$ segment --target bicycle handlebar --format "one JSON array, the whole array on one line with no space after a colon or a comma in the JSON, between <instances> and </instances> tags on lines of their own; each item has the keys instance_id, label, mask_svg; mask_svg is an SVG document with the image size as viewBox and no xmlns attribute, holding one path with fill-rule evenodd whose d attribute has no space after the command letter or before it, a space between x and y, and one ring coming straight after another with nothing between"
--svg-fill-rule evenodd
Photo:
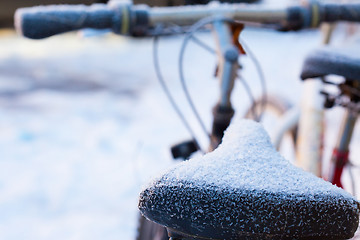
<instances>
[{"instance_id":1,"label":"bicycle handlebar","mask_svg":"<svg viewBox=\"0 0 360 240\"><path fill-rule=\"evenodd\" d=\"M360 20L360 4L350 4L346 5L332 4L327 4L323 6L322 14L321 14L326 22L345 21L355 22L359 22Z\"/></svg>"},{"instance_id":2,"label":"bicycle handlebar","mask_svg":"<svg viewBox=\"0 0 360 240\"><path fill-rule=\"evenodd\" d=\"M283 30L298 30L306 28L316 27L323 22L345 21L360 22L360 4L325 4L313 3L308 6L299 6L277 9L260 8L242 4L212 4L200 6L164 7L152 8L145 6L139 6L127 4L113 4L110 0L110 4L96 4L89 6L80 5L76 6L65 5L43 6L18 9L15 14L15 25L17 30L26 37L34 39L40 39L66 32L85 28L104 29L110 29L117 34L141 36L148 35L148 30L160 23L171 23L183 26L190 25L204 17L215 16L220 16L234 19L238 21L277 25Z\"/></svg>"}]
</instances>

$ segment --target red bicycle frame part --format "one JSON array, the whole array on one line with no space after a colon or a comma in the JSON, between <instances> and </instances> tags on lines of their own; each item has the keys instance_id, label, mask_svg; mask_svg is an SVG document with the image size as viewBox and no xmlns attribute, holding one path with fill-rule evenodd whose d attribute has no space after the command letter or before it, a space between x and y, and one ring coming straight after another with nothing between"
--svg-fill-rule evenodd
<instances>
[{"instance_id":1,"label":"red bicycle frame part","mask_svg":"<svg viewBox=\"0 0 360 240\"><path fill-rule=\"evenodd\" d=\"M339 187L343 188L342 182L341 181L341 177L345 166L349 161L349 151L341 151L337 149L334 149L333 151L331 161L333 162L330 164L334 164L333 168L333 172L331 175L332 177L329 181Z\"/></svg>"}]
</instances>

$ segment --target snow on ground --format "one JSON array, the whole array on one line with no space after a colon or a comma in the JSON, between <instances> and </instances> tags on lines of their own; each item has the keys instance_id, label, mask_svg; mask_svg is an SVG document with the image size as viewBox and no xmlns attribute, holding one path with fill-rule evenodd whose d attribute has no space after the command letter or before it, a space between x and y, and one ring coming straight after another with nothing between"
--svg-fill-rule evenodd
<instances>
[{"instance_id":1,"label":"snow on ground","mask_svg":"<svg viewBox=\"0 0 360 240\"><path fill-rule=\"evenodd\" d=\"M137 212L137 195L142 184L150 177L171 164L169 146L190 138L169 104L156 79L152 63L152 39L136 40L109 35L85 39L72 34L55 37L40 42L19 38L11 32L1 35L0 41L0 214L0 239L62 239L85 239L89 240L108 239L133 240L135 235ZM301 95L301 83L298 79L302 58L313 48L319 45L321 35L314 31L298 33L278 33L248 29L242 36L262 63L267 80L269 91L279 93L296 103ZM210 126L211 107L215 104L217 95L217 83L212 76L215 69L213 56L195 45L191 45L185 59L186 78L191 92L208 127ZM167 37L160 41L161 66L166 80L185 113L190 114L178 81L177 58L182 37ZM249 103L245 93L238 83L233 96L238 118L242 115ZM260 95L260 89L257 76L250 62L244 58L245 71L244 77L254 89L254 95ZM203 34L199 37L211 43L211 36ZM190 122L196 124L194 118L189 114ZM344 41L341 35L337 41Z\"/></svg>"}]
</instances>

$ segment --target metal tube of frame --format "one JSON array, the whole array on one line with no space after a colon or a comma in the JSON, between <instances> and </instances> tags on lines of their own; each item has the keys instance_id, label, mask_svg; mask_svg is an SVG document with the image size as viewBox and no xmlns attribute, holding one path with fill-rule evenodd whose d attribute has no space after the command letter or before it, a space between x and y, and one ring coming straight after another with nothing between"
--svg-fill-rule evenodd
<instances>
[{"instance_id":1,"label":"metal tube of frame","mask_svg":"<svg viewBox=\"0 0 360 240\"><path fill-rule=\"evenodd\" d=\"M149 9L149 17L150 25L155 25L158 23L170 22L174 24L181 25L187 25L195 22L200 19L205 18L211 16L218 15L236 20L242 21L246 21L262 23L278 23L284 21L286 21L287 17L286 9L263 9L258 6L250 7L248 5L240 4L210 4L206 7L186 6L175 7L171 7L153 8Z\"/></svg>"},{"instance_id":2,"label":"metal tube of frame","mask_svg":"<svg viewBox=\"0 0 360 240\"><path fill-rule=\"evenodd\" d=\"M317 79L309 79L304 82L303 93L301 105L301 111L299 123L297 139L296 164L306 170L320 177L321 176L322 162L322 152L324 120L324 113L323 109L324 101L324 97L319 94L319 90L323 83Z\"/></svg>"},{"instance_id":3,"label":"metal tube of frame","mask_svg":"<svg viewBox=\"0 0 360 240\"><path fill-rule=\"evenodd\" d=\"M349 158L349 146L357 118L357 113L356 113L349 109L346 110L341 127L340 126L339 137L336 146L334 149L331 160L330 172L329 173L328 180L339 187L343 187L341 180L342 173L345 166L348 162Z\"/></svg>"},{"instance_id":4,"label":"metal tube of frame","mask_svg":"<svg viewBox=\"0 0 360 240\"><path fill-rule=\"evenodd\" d=\"M349 150L349 146L354 128L357 118L357 114L347 109L341 126L340 133L336 147L338 151L344 152Z\"/></svg>"},{"instance_id":5,"label":"metal tube of frame","mask_svg":"<svg viewBox=\"0 0 360 240\"><path fill-rule=\"evenodd\" d=\"M217 43L217 53L219 57L219 62L218 75L220 79L220 91L219 107L227 108L231 108L231 93L233 89L234 83L236 77L236 73L239 67L238 62L238 55L239 57L238 49L234 45L232 35L229 24L223 21L219 20L214 22L213 27L214 33L216 37Z\"/></svg>"}]
</instances>

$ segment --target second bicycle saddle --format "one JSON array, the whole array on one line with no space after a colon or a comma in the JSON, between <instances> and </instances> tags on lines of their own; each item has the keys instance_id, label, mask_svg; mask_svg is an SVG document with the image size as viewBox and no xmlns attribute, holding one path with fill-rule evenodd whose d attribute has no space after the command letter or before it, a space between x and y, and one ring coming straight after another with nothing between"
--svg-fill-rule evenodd
<instances>
[{"instance_id":1,"label":"second bicycle saddle","mask_svg":"<svg viewBox=\"0 0 360 240\"><path fill-rule=\"evenodd\" d=\"M195 158L177 165L155 180L145 189L140 193L139 209L145 217L167 227L171 234L178 234L189 238L210 239L344 239L351 238L358 227L359 219L359 202L346 192L321 179L294 166L280 155L273 147L267 134L260 124L249 120L242 120L232 124L226 132L222 143L216 150L201 157Z\"/></svg>"},{"instance_id":2,"label":"second bicycle saddle","mask_svg":"<svg viewBox=\"0 0 360 240\"><path fill-rule=\"evenodd\" d=\"M340 48L330 47L323 47L312 52L306 57L303 67L301 75L302 79L321 77L332 74L342 76L347 79L360 81L360 48L359 44Z\"/></svg>"}]
</instances>

